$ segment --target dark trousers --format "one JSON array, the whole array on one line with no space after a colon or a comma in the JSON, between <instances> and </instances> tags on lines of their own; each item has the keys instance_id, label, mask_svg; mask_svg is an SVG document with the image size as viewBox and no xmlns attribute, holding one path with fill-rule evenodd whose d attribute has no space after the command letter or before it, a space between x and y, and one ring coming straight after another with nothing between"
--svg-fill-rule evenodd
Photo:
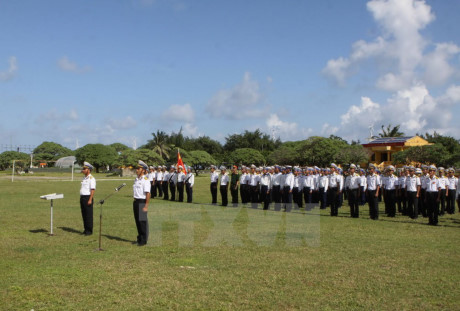
<instances>
[{"instance_id":1,"label":"dark trousers","mask_svg":"<svg viewBox=\"0 0 460 311\"><path fill-rule=\"evenodd\" d=\"M320 209L325 209L327 205L327 191L325 191L325 188L319 188L319 195Z\"/></svg>"},{"instance_id":2,"label":"dark trousers","mask_svg":"<svg viewBox=\"0 0 460 311\"><path fill-rule=\"evenodd\" d=\"M241 184L240 186L240 190L241 202L244 204L248 203L248 185L246 184Z\"/></svg>"},{"instance_id":3,"label":"dark trousers","mask_svg":"<svg viewBox=\"0 0 460 311\"><path fill-rule=\"evenodd\" d=\"M292 192L293 200L294 204L297 205L298 208L301 208L302 206L302 194L301 190L297 187L294 187Z\"/></svg>"},{"instance_id":4,"label":"dark trousers","mask_svg":"<svg viewBox=\"0 0 460 311\"><path fill-rule=\"evenodd\" d=\"M272 198L274 203L274 207L275 211L280 211L281 207L281 194L280 185L277 185L272 187Z\"/></svg>"},{"instance_id":5,"label":"dark trousers","mask_svg":"<svg viewBox=\"0 0 460 311\"><path fill-rule=\"evenodd\" d=\"M376 190L368 190L368 198L369 210L370 218L374 220L376 220L379 218L378 203L378 197L376 197Z\"/></svg>"},{"instance_id":6,"label":"dark trousers","mask_svg":"<svg viewBox=\"0 0 460 311\"><path fill-rule=\"evenodd\" d=\"M396 213L396 190L386 190L385 199L386 204L387 208L387 215L390 217L395 217Z\"/></svg>"},{"instance_id":7,"label":"dark trousers","mask_svg":"<svg viewBox=\"0 0 460 311\"><path fill-rule=\"evenodd\" d=\"M329 201L331 206L330 215L333 216L338 216L337 191L337 187L333 187L335 188L329 188L328 191L328 201Z\"/></svg>"},{"instance_id":8,"label":"dark trousers","mask_svg":"<svg viewBox=\"0 0 460 311\"><path fill-rule=\"evenodd\" d=\"M288 212L290 212L292 208L293 197L293 193L291 192L290 191L290 187L288 186L283 188L283 202L285 207L285 211Z\"/></svg>"},{"instance_id":9,"label":"dark trousers","mask_svg":"<svg viewBox=\"0 0 460 311\"><path fill-rule=\"evenodd\" d=\"M429 218L429 224L432 225L436 225L438 224L439 206L439 202L437 202L438 194L438 192L430 192L426 191L425 194L426 200L427 214Z\"/></svg>"},{"instance_id":10,"label":"dark trousers","mask_svg":"<svg viewBox=\"0 0 460 311\"><path fill-rule=\"evenodd\" d=\"M238 186L236 185L231 185L231 191L232 203L235 207L238 203Z\"/></svg>"},{"instance_id":11,"label":"dark trousers","mask_svg":"<svg viewBox=\"0 0 460 311\"><path fill-rule=\"evenodd\" d=\"M307 211L308 210L311 210L312 196L312 192L310 187L306 187L304 188L303 189L303 198L305 202Z\"/></svg>"},{"instance_id":12,"label":"dark trousers","mask_svg":"<svg viewBox=\"0 0 460 311\"><path fill-rule=\"evenodd\" d=\"M184 182L178 182L177 185L178 196L178 200L179 202L183 202L184 200Z\"/></svg>"},{"instance_id":13,"label":"dark trousers","mask_svg":"<svg viewBox=\"0 0 460 311\"><path fill-rule=\"evenodd\" d=\"M210 188L212 199L212 204L217 204L217 182L213 182L210 184Z\"/></svg>"},{"instance_id":14,"label":"dark trousers","mask_svg":"<svg viewBox=\"0 0 460 311\"><path fill-rule=\"evenodd\" d=\"M80 203L82 218L83 219L84 231L83 233L88 235L93 233L93 204L94 200L94 198L90 205L88 203L90 196L88 195L84 195L80 196Z\"/></svg>"},{"instance_id":15,"label":"dark trousers","mask_svg":"<svg viewBox=\"0 0 460 311\"><path fill-rule=\"evenodd\" d=\"M148 221L147 217L147 213L142 210L144 208L146 200L144 199L134 199L133 205L133 209L134 217L138 234L137 239L137 243L140 245L144 245L147 243L149 234Z\"/></svg>"},{"instance_id":16,"label":"dark trousers","mask_svg":"<svg viewBox=\"0 0 460 311\"><path fill-rule=\"evenodd\" d=\"M418 200L418 208L419 206L418 214L422 214L423 217L427 217L427 212L426 195L426 191L425 189L421 189L420 192L420 200Z\"/></svg>"},{"instance_id":17,"label":"dark trousers","mask_svg":"<svg viewBox=\"0 0 460 311\"><path fill-rule=\"evenodd\" d=\"M440 205L441 209L440 210L440 214L438 215L444 215L446 211L446 189L441 189L440 194Z\"/></svg>"},{"instance_id":18,"label":"dark trousers","mask_svg":"<svg viewBox=\"0 0 460 311\"><path fill-rule=\"evenodd\" d=\"M222 202L222 206L227 206L228 204L228 185L221 185L220 188L221 198Z\"/></svg>"},{"instance_id":19,"label":"dark trousers","mask_svg":"<svg viewBox=\"0 0 460 311\"><path fill-rule=\"evenodd\" d=\"M407 214L413 219L417 219L418 217L418 203L417 192L413 191L408 191L406 192L407 198Z\"/></svg>"},{"instance_id":20,"label":"dark trousers","mask_svg":"<svg viewBox=\"0 0 460 311\"><path fill-rule=\"evenodd\" d=\"M350 216L353 218L359 218L359 190L357 189L349 189L348 192L348 201L350 208Z\"/></svg>"},{"instance_id":21,"label":"dark trousers","mask_svg":"<svg viewBox=\"0 0 460 311\"><path fill-rule=\"evenodd\" d=\"M193 197L193 187L190 186L191 184L187 182L185 185L186 192L187 198L187 203L192 203Z\"/></svg>"},{"instance_id":22,"label":"dark trousers","mask_svg":"<svg viewBox=\"0 0 460 311\"><path fill-rule=\"evenodd\" d=\"M399 189L397 193L397 198L398 212L402 213L403 215L407 215L407 208L406 203L407 205L407 199L405 196L405 192L403 189Z\"/></svg>"},{"instance_id":23,"label":"dark trousers","mask_svg":"<svg viewBox=\"0 0 460 311\"><path fill-rule=\"evenodd\" d=\"M364 190L364 186L361 186L360 189L361 192L360 205L365 205L366 201L366 191Z\"/></svg>"},{"instance_id":24,"label":"dark trousers","mask_svg":"<svg viewBox=\"0 0 460 311\"><path fill-rule=\"evenodd\" d=\"M167 181L163 181L162 183L163 195L163 199L165 200L169 200L168 186L168 182Z\"/></svg>"},{"instance_id":25,"label":"dark trousers","mask_svg":"<svg viewBox=\"0 0 460 311\"><path fill-rule=\"evenodd\" d=\"M455 196L456 194L455 190L450 189L448 193L447 200L447 205L446 210L448 214L454 214L455 212Z\"/></svg>"},{"instance_id":26,"label":"dark trousers","mask_svg":"<svg viewBox=\"0 0 460 311\"><path fill-rule=\"evenodd\" d=\"M163 195L163 189L162 185L160 181L156 181L155 186L157 188L158 192L158 197L162 197Z\"/></svg>"},{"instance_id":27,"label":"dark trousers","mask_svg":"<svg viewBox=\"0 0 460 311\"><path fill-rule=\"evenodd\" d=\"M171 196L170 195L170 200L173 201L175 201L176 188L176 184L175 183L171 181L169 184L169 188Z\"/></svg>"},{"instance_id":28,"label":"dark trousers","mask_svg":"<svg viewBox=\"0 0 460 311\"><path fill-rule=\"evenodd\" d=\"M270 196L268 192L268 186L264 185L262 185L261 188L260 196L260 200L264 205L263 209L268 211L270 199Z\"/></svg>"},{"instance_id":29,"label":"dark trousers","mask_svg":"<svg viewBox=\"0 0 460 311\"><path fill-rule=\"evenodd\" d=\"M252 208L257 209L259 201L259 191L258 186L248 186L250 187L251 205Z\"/></svg>"},{"instance_id":30,"label":"dark trousers","mask_svg":"<svg viewBox=\"0 0 460 311\"><path fill-rule=\"evenodd\" d=\"M153 181L151 185L151 197L153 198L157 196L157 188L156 186L157 182L155 181Z\"/></svg>"}]
</instances>

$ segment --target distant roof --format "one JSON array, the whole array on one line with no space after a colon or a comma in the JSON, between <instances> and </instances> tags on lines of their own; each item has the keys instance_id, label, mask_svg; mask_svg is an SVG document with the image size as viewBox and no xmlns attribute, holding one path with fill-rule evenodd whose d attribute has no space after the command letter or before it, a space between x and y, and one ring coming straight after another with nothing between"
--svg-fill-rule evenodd
<instances>
[{"instance_id":1,"label":"distant roof","mask_svg":"<svg viewBox=\"0 0 460 311\"><path fill-rule=\"evenodd\" d=\"M373 140L366 144L363 144L364 147L369 147L381 145L392 146L402 146L410 139L414 138L416 136L407 136L405 137L383 137Z\"/></svg>"},{"instance_id":2,"label":"distant roof","mask_svg":"<svg viewBox=\"0 0 460 311\"><path fill-rule=\"evenodd\" d=\"M65 157L58 159L56 163L55 162L55 167L71 167L74 162L76 161L76 157L74 156L68 156L66 157Z\"/></svg>"}]
</instances>

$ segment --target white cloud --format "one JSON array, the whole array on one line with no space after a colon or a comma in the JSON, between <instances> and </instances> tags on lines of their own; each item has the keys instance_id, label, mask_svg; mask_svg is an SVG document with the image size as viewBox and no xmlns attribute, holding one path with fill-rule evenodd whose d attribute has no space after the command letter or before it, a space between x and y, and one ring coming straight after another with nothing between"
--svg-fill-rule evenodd
<instances>
[{"instance_id":1,"label":"white cloud","mask_svg":"<svg viewBox=\"0 0 460 311\"><path fill-rule=\"evenodd\" d=\"M301 139L305 139L312 134L313 130L309 128L300 128L298 124L294 122L290 122L282 121L277 114L270 114L266 121L266 126L270 133L275 136L275 139L279 138L282 140Z\"/></svg>"},{"instance_id":2,"label":"white cloud","mask_svg":"<svg viewBox=\"0 0 460 311\"><path fill-rule=\"evenodd\" d=\"M64 56L58 60L57 63L58 66L61 70L76 73L83 73L87 72L91 70L91 67L89 66L85 66L81 67L76 64L76 63L71 61L65 56Z\"/></svg>"},{"instance_id":3,"label":"white cloud","mask_svg":"<svg viewBox=\"0 0 460 311\"><path fill-rule=\"evenodd\" d=\"M163 111L162 115L162 119L167 121L168 122L172 121L177 122L193 123L195 119L195 115L194 111L192 107L189 103L187 103L183 105L172 105L167 109Z\"/></svg>"},{"instance_id":4,"label":"white cloud","mask_svg":"<svg viewBox=\"0 0 460 311\"><path fill-rule=\"evenodd\" d=\"M426 69L424 77L424 81L428 82L429 84L440 85L444 84L455 72L455 68L451 67L448 61L454 56L460 52L460 48L456 45L452 43L441 43L436 45L436 49L424 57L424 65Z\"/></svg>"},{"instance_id":5,"label":"white cloud","mask_svg":"<svg viewBox=\"0 0 460 311\"><path fill-rule=\"evenodd\" d=\"M266 114L266 109L261 107L262 95L260 91L258 82L251 79L249 71L244 74L242 82L231 89L223 89L217 92L210 100L206 107L206 112L212 117L228 119L233 120L237 119L258 118L263 118Z\"/></svg>"},{"instance_id":6,"label":"white cloud","mask_svg":"<svg viewBox=\"0 0 460 311\"><path fill-rule=\"evenodd\" d=\"M0 81L8 81L14 78L16 74L17 70L17 60L15 56L11 56L8 61L9 67L6 71L0 71Z\"/></svg>"},{"instance_id":7,"label":"white cloud","mask_svg":"<svg viewBox=\"0 0 460 311\"><path fill-rule=\"evenodd\" d=\"M135 128L137 126L137 122L134 118L130 116L127 116L121 119L108 119L106 122L112 129L117 130L121 129L123 130Z\"/></svg>"},{"instance_id":8,"label":"white cloud","mask_svg":"<svg viewBox=\"0 0 460 311\"><path fill-rule=\"evenodd\" d=\"M66 121L77 121L79 118L78 112L74 109L72 109L69 111L65 111L63 112L59 111L55 108L53 108L41 114L35 118L35 122L39 124L45 123L51 121L55 122Z\"/></svg>"}]
</instances>

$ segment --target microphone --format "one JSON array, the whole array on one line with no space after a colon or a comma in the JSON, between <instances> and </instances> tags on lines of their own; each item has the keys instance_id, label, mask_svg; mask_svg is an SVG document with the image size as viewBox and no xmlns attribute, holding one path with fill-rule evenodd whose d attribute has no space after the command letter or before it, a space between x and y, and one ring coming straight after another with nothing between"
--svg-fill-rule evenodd
<instances>
[{"instance_id":1,"label":"microphone","mask_svg":"<svg viewBox=\"0 0 460 311\"><path fill-rule=\"evenodd\" d=\"M116 190L114 191L118 191L117 192L122 188L127 185L125 184L127 183L124 183L122 184L114 189Z\"/></svg>"}]
</instances>

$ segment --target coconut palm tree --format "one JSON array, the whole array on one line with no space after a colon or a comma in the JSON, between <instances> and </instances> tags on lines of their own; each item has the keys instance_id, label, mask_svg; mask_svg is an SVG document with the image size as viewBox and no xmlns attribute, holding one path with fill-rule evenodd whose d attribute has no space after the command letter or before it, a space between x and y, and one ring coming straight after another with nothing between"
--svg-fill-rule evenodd
<instances>
[{"instance_id":1,"label":"coconut palm tree","mask_svg":"<svg viewBox=\"0 0 460 311\"><path fill-rule=\"evenodd\" d=\"M152 133L153 138L152 139L148 141L147 146L155 152L159 154L163 159L169 159L169 154L171 149L171 145L167 143L169 137L168 136L165 132L159 130L158 129L156 133Z\"/></svg>"},{"instance_id":2,"label":"coconut palm tree","mask_svg":"<svg viewBox=\"0 0 460 311\"><path fill-rule=\"evenodd\" d=\"M379 133L379 137L400 137L404 136L404 133L399 131L400 125L399 125L392 127L390 123L385 129L384 125L381 126L382 131L383 132Z\"/></svg>"}]
</instances>

